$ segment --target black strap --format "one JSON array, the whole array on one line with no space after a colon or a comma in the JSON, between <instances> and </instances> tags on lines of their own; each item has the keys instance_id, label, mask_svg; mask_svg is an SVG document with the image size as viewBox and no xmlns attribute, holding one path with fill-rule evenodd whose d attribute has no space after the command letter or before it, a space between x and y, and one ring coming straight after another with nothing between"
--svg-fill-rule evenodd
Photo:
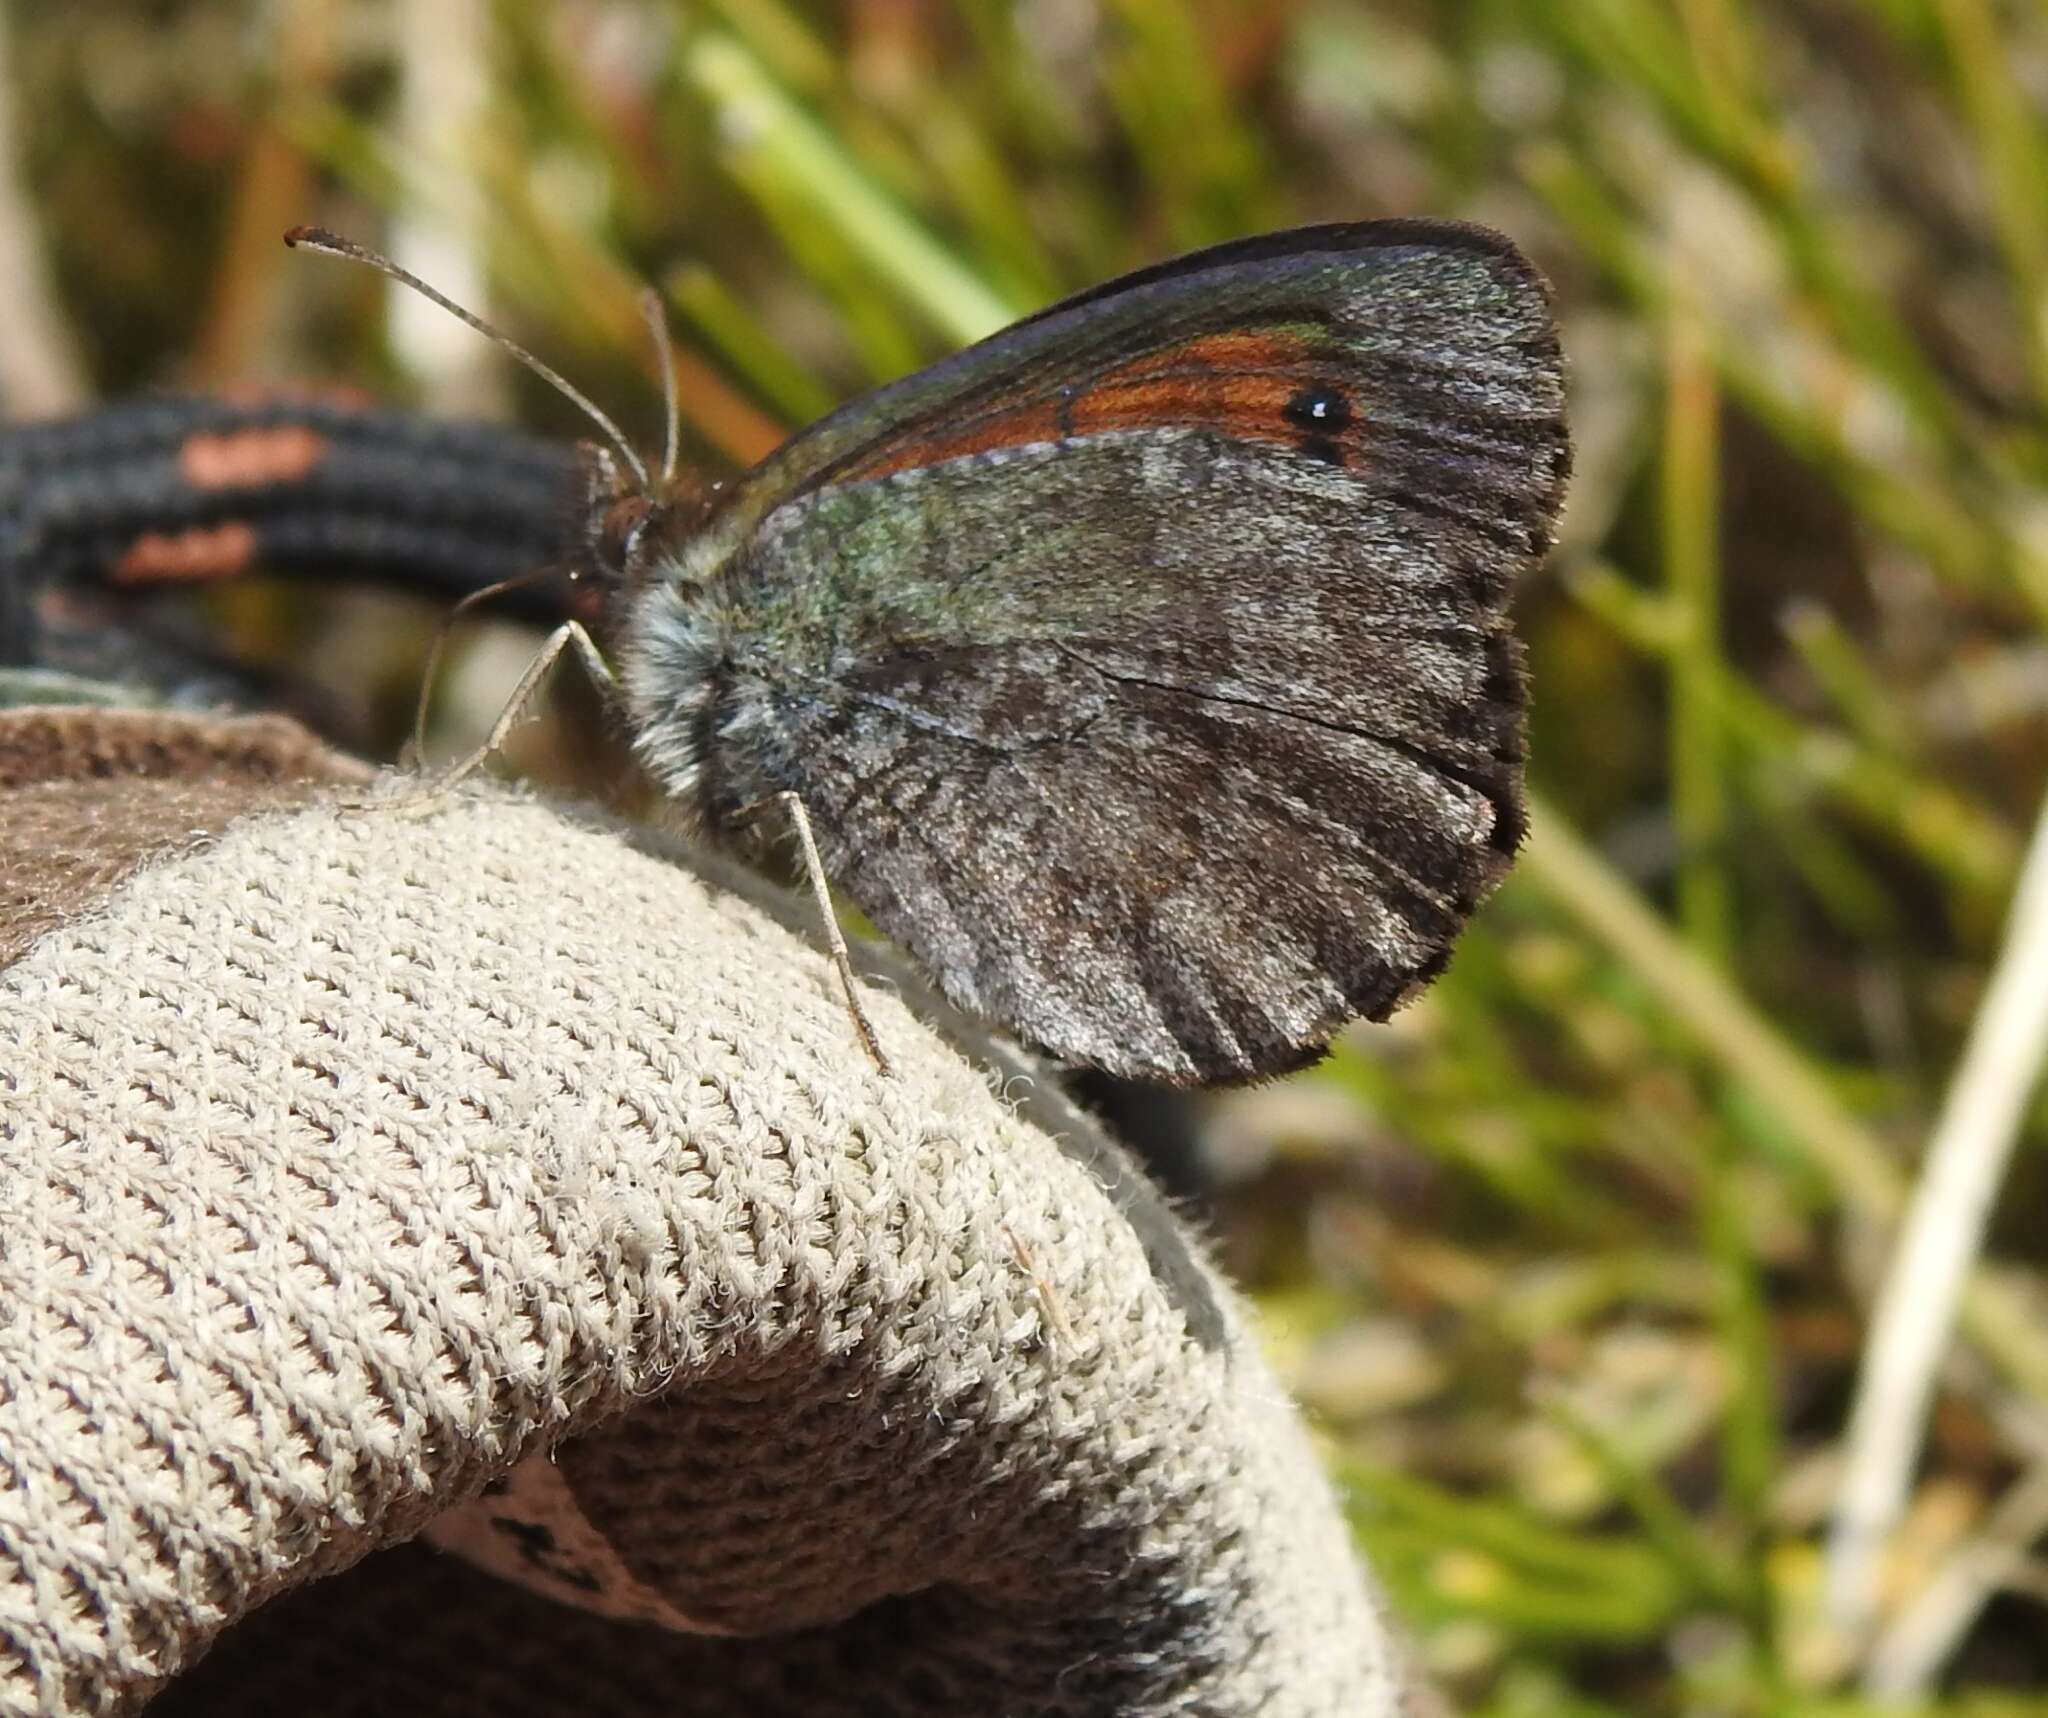
<instances>
[{"instance_id":1,"label":"black strap","mask_svg":"<svg viewBox=\"0 0 2048 1718\"><path fill-rule=\"evenodd\" d=\"M397 586L449 602L485 585L569 560L579 542L588 481L579 448L498 425L438 420L339 394L298 391L225 396L164 395L136 399L66 420L0 427L0 664L82 667L134 660L156 682L164 648L190 658L189 645L172 646L120 600L126 594L262 571L293 578ZM549 581L507 595L499 611L553 620L571 608L568 582Z\"/></svg>"}]
</instances>

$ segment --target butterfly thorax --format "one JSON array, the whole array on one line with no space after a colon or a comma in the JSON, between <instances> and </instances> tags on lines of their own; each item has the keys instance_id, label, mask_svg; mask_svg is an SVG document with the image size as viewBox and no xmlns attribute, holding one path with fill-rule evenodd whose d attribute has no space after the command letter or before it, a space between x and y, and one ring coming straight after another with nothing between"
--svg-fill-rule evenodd
<instances>
[{"instance_id":1,"label":"butterfly thorax","mask_svg":"<svg viewBox=\"0 0 2048 1718\"><path fill-rule=\"evenodd\" d=\"M635 532L634 551L623 560L613 602L612 633L638 759L697 833L717 833L742 806L732 785L735 742L719 737L733 695L740 617L723 594L722 566L730 557L738 533L679 515L655 516L626 528ZM755 801L776 790L765 780L751 796Z\"/></svg>"}]
</instances>

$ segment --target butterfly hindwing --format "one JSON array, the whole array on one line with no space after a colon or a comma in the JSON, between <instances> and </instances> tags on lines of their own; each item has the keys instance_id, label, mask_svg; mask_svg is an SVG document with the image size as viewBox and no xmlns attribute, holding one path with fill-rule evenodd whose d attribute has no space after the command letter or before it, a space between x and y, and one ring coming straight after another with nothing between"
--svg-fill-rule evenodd
<instances>
[{"instance_id":1,"label":"butterfly hindwing","mask_svg":"<svg viewBox=\"0 0 2048 1718\"><path fill-rule=\"evenodd\" d=\"M795 790L811 810L834 882L931 970L946 994L1065 1057L1133 1074L1192 1082L1275 1073L1310 1057L1351 1014L1383 1015L1434 970L1521 837L1522 685L1504 608L1516 577L1546 550L1568 463L1558 348L1542 285L1505 241L1467 228L1405 223L1311 230L1220 248L1083 295L828 419L768 462L669 579L650 588L629 669L651 764L688 788L715 825L772 791ZM702 696L655 706L695 674Z\"/></svg>"}]
</instances>

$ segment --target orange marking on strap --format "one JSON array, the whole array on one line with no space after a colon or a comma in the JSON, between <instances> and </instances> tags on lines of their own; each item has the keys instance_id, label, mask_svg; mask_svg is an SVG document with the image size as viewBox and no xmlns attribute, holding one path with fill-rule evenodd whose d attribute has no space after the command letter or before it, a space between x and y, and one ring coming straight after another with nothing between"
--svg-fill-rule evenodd
<instances>
[{"instance_id":1,"label":"orange marking on strap","mask_svg":"<svg viewBox=\"0 0 2048 1718\"><path fill-rule=\"evenodd\" d=\"M245 523L229 523L218 526L195 528L173 534L153 532L140 536L114 564L110 577L117 584L149 584L211 580L233 576L247 569L256 560L257 540L254 528Z\"/></svg>"},{"instance_id":2,"label":"orange marking on strap","mask_svg":"<svg viewBox=\"0 0 2048 1718\"><path fill-rule=\"evenodd\" d=\"M1210 429L1241 439L1296 445L1307 432L1286 417L1287 406L1310 381L1309 365L1317 349L1301 335L1263 331L1209 334L1151 352L1110 369L1066 399L1063 425L1061 400L1034 399L1005 409L999 405L971 421L878 449L874 456L837 474L838 482L861 481L994 451L1077 436L1160 427ZM1321 438L1342 449L1349 463L1363 454L1362 425L1355 407L1350 424Z\"/></svg>"},{"instance_id":3,"label":"orange marking on strap","mask_svg":"<svg viewBox=\"0 0 2048 1718\"><path fill-rule=\"evenodd\" d=\"M187 439L179 451L180 471L188 483L199 489L257 487L301 480L317 466L327 449L327 438L299 424L241 430L227 434L196 434Z\"/></svg>"}]
</instances>

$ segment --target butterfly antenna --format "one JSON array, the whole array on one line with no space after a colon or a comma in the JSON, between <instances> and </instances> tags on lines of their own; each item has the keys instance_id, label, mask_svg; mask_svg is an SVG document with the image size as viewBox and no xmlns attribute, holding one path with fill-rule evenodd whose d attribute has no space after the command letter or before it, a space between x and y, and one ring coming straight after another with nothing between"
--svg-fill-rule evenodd
<instances>
[{"instance_id":1,"label":"butterfly antenna","mask_svg":"<svg viewBox=\"0 0 2048 1718\"><path fill-rule=\"evenodd\" d=\"M420 695L416 707L411 743L413 760L417 766L424 768L427 721L433 692L445 654L457 622L471 610L505 593L537 582L559 571L557 566L549 565L507 578L467 593L446 612L436 630L422 675Z\"/></svg>"},{"instance_id":2,"label":"butterfly antenna","mask_svg":"<svg viewBox=\"0 0 2048 1718\"><path fill-rule=\"evenodd\" d=\"M318 226L299 226L284 234L287 247L302 248L363 263L414 291L486 337L576 405L602 431L632 471L643 493L653 488L645 464L612 419L589 398L552 367L411 272L382 255Z\"/></svg>"},{"instance_id":3,"label":"butterfly antenna","mask_svg":"<svg viewBox=\"0 0 2048 1718\"><path fill-rule=\"evenodd\" d=\"M679 403L671 332L662 299L654 288L648 286L640 295L640 306L654 343L661 372L664 407L665 439L661 477L665 485L674 479L679 457Z\"/></svg>"}]
</instances>

